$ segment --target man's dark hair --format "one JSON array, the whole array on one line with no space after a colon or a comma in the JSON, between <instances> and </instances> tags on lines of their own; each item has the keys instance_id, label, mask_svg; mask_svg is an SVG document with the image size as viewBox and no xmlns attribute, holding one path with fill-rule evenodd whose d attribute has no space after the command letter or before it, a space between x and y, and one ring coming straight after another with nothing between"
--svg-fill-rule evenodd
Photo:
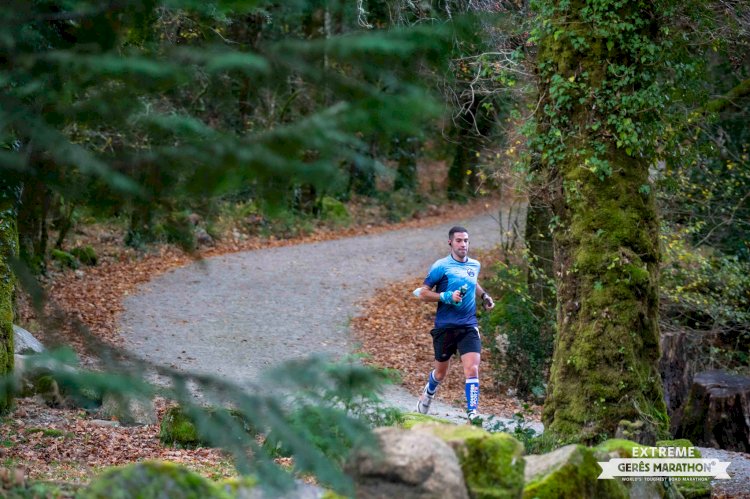
<instances>
[{"instance_id":1,"label":"man's dark hair","mask_svg":"<svg viewBox=\"0 0 750 499\"><path fill-rule=\"evenodd\" d=\"M453 235L458 232L464 232L468 234L468 230L461 226L453 226L449 231L449 239L451 240L453 239Z\"/></svg>"}]
</instances>

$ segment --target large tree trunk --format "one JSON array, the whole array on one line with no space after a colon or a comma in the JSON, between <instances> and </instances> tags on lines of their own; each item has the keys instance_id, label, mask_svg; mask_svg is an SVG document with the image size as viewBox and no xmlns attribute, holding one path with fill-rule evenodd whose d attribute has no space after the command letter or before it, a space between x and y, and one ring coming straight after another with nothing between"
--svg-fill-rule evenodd
<instances>
[{"instance_id":1,"label":"large tree trunk","mask_svg":"<svg viewBox=\"0 0 750 499\"><path fill-rule=\"evenodd\" d=\"M644 113L628 108L639 89L654 78L638 78L648 71L639 50L657 33L656 16L636 0L610 4L604 17L587 1L563 2L549 1L540 6L546 17L538 58L542 87L542 159L554 175L554 213L557 226L553 234L557 291L557 334L543 421L550 432L587 441L614 434L620 420L643 421L662 434L667 429L668 420L659 373L658 284L659 245L657 212L649 182L647 159L618 143L618 127L628 127ZM634 74L633 84L622 86L622 74ZM617 32L617 25L638 27Z\"/></svg>"},{"instance_id":2,"label":"large tree trunk","mask_svg":"<svg viewBox=\"0 0 750 499\"><path fill-rule=\"evenodd\" d=\"M13 325L13 301L15 278L10 265L10 258L18 256L17 210L20 184L16 182L10 182L5 179L0 179L0 377L12 373L14 364ZM12 400L9 392L0 394L0 413L5 413L10 407Z\"/></svg>"}]
</instances>

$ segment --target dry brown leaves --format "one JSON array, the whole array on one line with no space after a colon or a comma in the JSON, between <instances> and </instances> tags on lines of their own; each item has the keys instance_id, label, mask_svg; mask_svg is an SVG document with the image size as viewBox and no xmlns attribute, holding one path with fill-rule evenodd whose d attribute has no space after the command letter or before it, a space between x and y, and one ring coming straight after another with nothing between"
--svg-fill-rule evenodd
<instances>
[{"instance_id":1,"label":"dry brown leaves","mask_svg":"<svg viewBox=\"0 0 750 499\"><path fill-rule=\"evenodd\" d=\"M70 409L51 409L35 398L17 399L15 410L0 428L0 457L6 463L14 463L24 469L24 473L29 479L60 480L76 483L86 482L105 467L145 460L160 459L182 464L210 478L216 479L235 475L231 462L219 450L203 448L191 449L179 449L163 446L159 440L159 426L117 427L88 418L84 412ZM162 413L165 406L162 400L158 405Z\"/></svg>"}]
</instances>

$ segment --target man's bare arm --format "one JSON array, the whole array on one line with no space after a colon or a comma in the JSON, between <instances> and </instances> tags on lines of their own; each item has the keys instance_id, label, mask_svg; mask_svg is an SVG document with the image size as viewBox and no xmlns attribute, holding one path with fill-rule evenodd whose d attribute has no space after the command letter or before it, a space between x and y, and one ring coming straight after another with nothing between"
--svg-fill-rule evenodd
<instances>
[{"instance_id":1,"label":"man's bare arm","mask_svg":"<svg viewBox=\"0 0 750 499\"><path fill-rule=\"evenodd\" d=\"M486 293L486 291L482 288L478 282L477 282L475 290L476 290L476 294L477 298L481 300L483 304L484 310L490 310L494 308L494 301L490 295Z\"/></svg>"},{"instance_id":2,"label":"man's bare arm","mask_svg":"<svg viewBox=\"0 0 750 499\"><path fill-rule=\"evenodd\" d=\"M428 302L439 302L442 300L440 298L441 294L433 291L426 285L421 286L423 287L417 288L414 293L421 301ZM455 303L458 303L462 301L460 290L455 290L453 293L452 298Z\"/></svg>"}]
</instances>

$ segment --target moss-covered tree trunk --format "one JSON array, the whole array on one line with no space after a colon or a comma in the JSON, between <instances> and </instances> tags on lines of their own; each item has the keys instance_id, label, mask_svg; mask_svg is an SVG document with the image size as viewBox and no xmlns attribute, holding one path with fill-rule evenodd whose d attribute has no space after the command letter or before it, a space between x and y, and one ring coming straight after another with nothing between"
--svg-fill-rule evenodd
<instances>
[{"instance_id":1,"label":"moss-covered tree trunk","mask_svg":"<svg viewBox=\"0 0 750 499\"><path fill-rule=\"evenodd\" d=\"M649 164L645 120L649 119L659 49L656 5L633 0L541 1L542 23L538 61L544 98L539 147L544 164L553 175L555 272L557 284L557 334L543 421L551 432L590 441L614 433L620 420L642 420L664 431L667 419L658 364L659 355L658 304L658 220L649 180Z\"/></svg>"},{"instance_id":2,"label":"moss-covered tree trunk","mask_svg":"<svg viewBox=\"0 0 750 499\"><path fill-rule=\"evenodd\" d=\"M15 278L10 265L10 259L18 255L17 211L18 196L20 191L17 183L0 178L0 377L12 373L14 365L14 353L13 322L14 318L13 301ZM9 393L0 393L0 414L7 412L11 405L12 399Z\"/></svg>"}]
</instances>

